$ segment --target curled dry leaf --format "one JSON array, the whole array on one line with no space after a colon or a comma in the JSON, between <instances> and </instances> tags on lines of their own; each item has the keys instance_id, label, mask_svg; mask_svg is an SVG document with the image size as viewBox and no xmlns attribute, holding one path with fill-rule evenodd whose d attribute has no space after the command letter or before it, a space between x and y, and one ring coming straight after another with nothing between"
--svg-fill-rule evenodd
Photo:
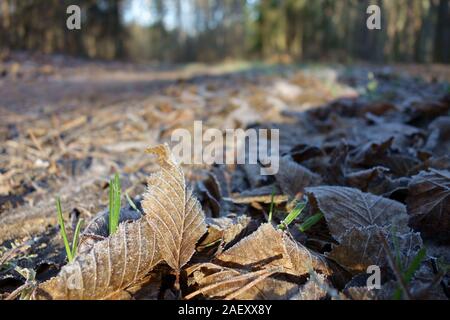
<instances>
[{"instance_id":1,"label":"curled dry leaf","mask_svg":"<svg viewBox=\"0 0 450 320\"><path fill-rule=\"evenodd\" d=\"M176 162L167 145L159 145L148 150L149 153L156 154L161 170L150 177L148 181L148 189L144 196L142 204L146 220L153 226L156 232L157 241L159 250L162 257L171 268L175 270L178 276L180 270L190 259L194 253L196 244L206 231L205 217L198 200L194 197L192 189L186 187L184 174L180 166Z\"/></svg>"},{"instance_id":2,"label":"curled dry leaf","mask_svg":"<svg viewBox=\"0 0 450 320\"><path fill-rule=\"evenodd\" d=\"M83 231L80 236L78 248L78 253L88 252L97 241L108 237L109 229L109 210L105 210L97 214L89 223ZM134 221L142 217L142 214L128 206L120 209L119 223L130 221Z\"/></svg>"},{"instance_id":3,"label":"curled dry leaf","mask_svg":"<svg viewBox=\"0 0 450 320\"><path fill-rule=\"evenodd\" d=\"M405 206L399 202L368 193L364 193L354 188L330 186L306 188L306 191L311 202L323 213L332 236L338 241L353 227L362 228L374 225L381 227L386 227L394 224L399 232L405 232L409 229L407 225L408 219Z\"/></svg>"},{"instance_id":4,"label":"curled dry leaf","mask_svg":"<svg viewBox=\"0 0 450 320\"><path fill-rule=\"evenodd\" d=\"M230 203L224 200L224 198L228 198L230 193L229 178L227 175L226 168L213 167L211 172L206 172L204 178L196 183L196 193L200 196L198 200L203 204L203 208L206 216L219 217L225 216L230 210Z\"/></svg>"},{"instance_id":5,"label":"curled dry leaf","mask_svg":"<svg viewBox=\"0 0 450 320\"><path fill-rule=\"evenodd\" d=\"M409 195L407 199L407 205L409 213L411 216L411 225L425 234L423 235L432 236L446 241L450 240L450 172L446 170L437 170L431 169L430 171L424 172L414 176L408 187L409 191Z\"/></svg>"},{"instance_id":6,"label":"curled dry leaf","mask_svg":"<svg viewBox=\"0 0 450 320\"><path fill-rule=\"evenodd\" d=\"M91 250L77 256L75 260L63 267L57 276L41 284L36 293L36 299L60 299L67 300L74 299L78 300L85 299L107 299L114 296L143 277L161 260L156 247L156 234L144 217L136 221L121 223L117 231L109 237L94 244Z\"/></svg>"},{"instance_id":7,"label":"curled dry leaf","mask_svg":"<svg viewBox=\"0 0 450 320\"><path fill-rule=\"evenodd\" d=\"M410 179L404 177L395 179L390 178L387 173L390 170L387 168L378 166L369 169L353 172L346 175L345 178L346 185L350 187L356 188L364 192L369 192L373 194L380 195L388 195L398 190L402 189L406 189Z\"/></svg>"},{"instance_id":8,"label":"curled dry leaf","mask_svg":"<svg viewBox=\"0 0 450 320\"><path fill-rule=\"evenodd\" d=\"M431 122L429 126L430 134L425 145L425 149L432 151L435 154L439 156L443 156L447 155L450 147L450 116L437 117L433 122Z\"/></svg>"},{"instance_id":9,"label":"curled dry leaf","mask_svg":"<svg viewBox=\"0 0 450 320\"><path fill-rule=\"evenodd\" d=\"M297 163L291 160L290 157L282 157L280 160L280 165L279 172L275 175L275 179L279 184L283 193L291 197L294 197L298 194L303 192L305 187L318 185L321 180L320 176L314 173L308 169Z\"/></svg>"},{"instance_id":10,"label":"curled dry leaf","mask_svg":"<svg viewBox=\"0 0 450 320\"><path fill-rule=\"evenodd\" d=\"M382 228L375 226L358 228L355 227L351 229L343 236L339 245L335 246L327 256L332 259L353 274L364 273L369 265L376 265L382 268L388 266L385 252L380 242L379 236L380 232L384 233ZM399 258L404 266L409 266L410 260L413 259L422 246L422 240L419 233L410 232L403 234L393 234L391 233L387 235L388 241L392 252L395 252L394 239L398 245Z\"/></svg>"},{"instance_id":11,"label":"curled dry leaf","mask_svg":"<svg viewBox=\"0 0 450 320\"><path fill-rule=\"evenodd\" d=\"M199 243L199 247L203 246L207 246L213 243L221 242L222 246L234 241L236 237L241 236L242 233L248 233L247 229L252 219L244 215L232 218L227 217L217 218L206 218L206 222L208 226L208 235Z\"/></svg>"}]
</instances>

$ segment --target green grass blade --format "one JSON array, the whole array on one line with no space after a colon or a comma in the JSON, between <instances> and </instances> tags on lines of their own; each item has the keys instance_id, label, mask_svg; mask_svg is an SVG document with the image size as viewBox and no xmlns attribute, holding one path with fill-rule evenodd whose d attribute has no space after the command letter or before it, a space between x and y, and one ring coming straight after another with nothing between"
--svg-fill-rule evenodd
<instances>
[{"instance_id":1,"label":"green grass blade","mask_svg":"<svg viewBox=\"0 0 450 320\"><path fill-rule=\"evenodd\" d=\"M119 222L120 215L121 201L121 188L119 175L116 173L114 178L110 181L110 188L109 201L110 199L109 208L109 234L113 234L117 230Z\"/></svg>"},{"instance_id":2,"label":"green grass blade","mask_svg":"<svg viewBox=\"0 0 450 320\"><path fill-rule=\"evenodd\" d=\"M135 203L133 201L129 196L127 192L125 195L128 202L131 208L132 207L135 211L140 212L140 211L137 207Z\"/></svg>"},{"instance_id":3,"label":"green grass blade","mask_svg":"<svg viewBox=\"0 0 450 320\"><path fill-rule=\"evenodd\" d=\"M415 273L419 268L421 263L426 256L426 250L425 248L421 248L413 260L408 268L404 274L405 281L408 283L410 282Z\"/></svg>"},{"instance_id":4,"label":"green grass blade","mask_svg":"<svg viewBox=\"0 0 450 320\"><path fill-rule=\"evenodd\" d=\"M425 248L421 248L418 252L417 254L412 261L407 270L403 273L403 277L405 281L407 285L412 279L415 273L419 268L421 263L426 256L426 250ZM402 290L401 288L397 288L394 294L394 295L393 299L397 300L401 299L402 295Z\"/></svg>"},{"instance_id":5,"label":"green grass blade","mask_svg":"<svg viewBox=\"0 0 450 320\"><path fill-rule=\"evenodd\" d=\"M304 222L298 227L301 232L305 232L317 223L323 218L323 213L321 212L319 212L308 218L307 218L305 222Z\"/></svg>"},{"instance_id":6,"label":"green grass blade","mask_svg":"<svg viewBox=\"0 0 450 320\"><path fill-rule=\"evenodd\" d=\"M270 223L272 221L274 206L274 200L275 192L275 188L272 188L271 200L269 212L268 222Z\"/></svg>"},{"instance_id":7,"label":"green grass blade","mask_svg":"<svg viewBox=\"0 0 450 320\"><path fill-rule=\"evenodd\" d=\"M71 249L67 235L64 222L63 216L60 199L58 196L56 199L56 205L58 221L60 228L60 232L63 239L64 244L68 260L70 263L73 259Z\"/></svg>"},{"instance_id":8,"label":"green grass blade","mask_svg":"<svg viewBox=\"0 0 450 320\"><path fill-rule=\"evenodd\" d=\"M82 225L84 221L82 220L84 219L79 219L75 229L74 236L72 242L72 257L75 257L77 253L78 245L79 241L79 237Z\"/></svg>"},{"instance_id":9,"label":"green grass blade","mask_svg":"<svg viewBox=\"0 0 450 320\"><path fill-rule=\"evenodd\" d=\"M400 254L400 246L398 241L398 237L396 235L396 228L393 224L391 232L393 240L393 242L395 253L396 263L401 272L403 272L403 267Z\"/></svg>"},{"instance_id":10,"label":"green grass blade","mask_svg":"<svg viewBox=\"0 0 450 320\"><path fill-rule=\"evenodd\" d=\"M279 227L280 229L284 229L298 217L299 217L306 205L306 203L302 202L300 204L299 202L296 206L286 217L280 224Z\"/></svg>"}]
</instances>

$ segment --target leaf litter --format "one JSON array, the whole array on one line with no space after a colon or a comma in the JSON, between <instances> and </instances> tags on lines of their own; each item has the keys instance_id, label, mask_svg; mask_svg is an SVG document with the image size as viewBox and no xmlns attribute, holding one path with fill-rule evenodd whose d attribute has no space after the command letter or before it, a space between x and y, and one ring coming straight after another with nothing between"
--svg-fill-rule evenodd
<instances>
[{"instance_id":1,"label":"leaf litter","mask_svg":"<svg viewBox=\"0 0 450 320\"><path fill-rule=\"evenodd\" d=\"M237 77L235 84L219 77L207 86L202 80L169 86L162 95L152 95L153 100L140 100L135 107L125 108L119 103L111 107L118 117L99 112L73 121L53 119L58 124L56 132L47 132L44 119L38 117L33 123L35 129L22 136L20 124L15 125L19 134L7 138L3 153L9 155L26 151L26 164L0 159L10 170L0 172L2 194L16 194L25 204L31 235L43 232L32 221L45 221L50 225L56 226L49 194L65 182L64 192L74 196L61 199L89 222L81 234L78 252L73 262L58 267L66 262L59 257L53 263L59 271L43 277L38 269L33 293L29 295L30 284L26 284L27 296L37 299L290 299L391 299L397 297L424 299L446 299L449 293L449 221L450 177L448 121L449 100L440 83L419 82L423 89L419 97L415 80L405 78L395 97L387 99L382 93L400 79L384 72L373 72L379 83L379 97L376 90L369 97L349 87L336 88L345 97L336 99L315 80L313 84L322 107L308 108L302 99L302 89L311 86L307 77L284 73L283 78L251 74ZM187 126L205 110L205 105L210 105L204 120L210 128L280 128L280 171L273 177L259 176L260 165L212 166L197 169L177 164L168 146L157 142L166 141L173 129ZM125 194L143 194L129 200L138 206L125 205L121 207L118 230L110 235L108 231L108 211L104 210L108 195L105 189L112 168L121 169ZM11 266L24 264L24 260L7 252L15 252L10 241L15 231L17 239L27 236L11 228L21 215L20 203L12 201L1 204L7 209L0 215L2 251L7 253L0 270L2 277L13 270ZM382 270L381 289L367 288L367 268L377 264ZM346 75L353 84L366 85L365 72L358 68ZM305 208L286 227L279 227L293 209L300 204ZM156 155L157 163L142 150L149 145L155 145L147 151ZM31 252L41 252L35 245L20 254L25 256ZM85 157L83 152L89 148L97 153L91 158ZM81 175L78 188L74 187L72 175ZM53 141L59 141L59 151L51 148ZM127 153L127 162L121 161L122 153ZM421 260L417 259L425 247L426 253ZM249 86L250 79L261 79Z\"/></svg>"}]
</instances>

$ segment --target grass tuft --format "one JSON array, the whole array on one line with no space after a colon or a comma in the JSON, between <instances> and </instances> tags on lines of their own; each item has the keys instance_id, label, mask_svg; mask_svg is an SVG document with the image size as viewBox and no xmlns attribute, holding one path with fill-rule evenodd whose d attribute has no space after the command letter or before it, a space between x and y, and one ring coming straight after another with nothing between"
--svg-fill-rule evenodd
<instances>
[{"instance_id":1,"label":"grass tuft","mask_svg":"<svg viewBox=\"0 0 450 320\"><path fill-rule=\"evenodd\" d=\"M73 258L76 254L78 249L79 237L80 236L81 228L84 222L83 219L79 219L76 226L72 243L72 252Z\"/></svg>"},{"instance_id":2,"label":"grass tuft","mask_svg":"<svg viewBox=\"0 0 450 320\"><path fill-rule=\"evenodd\" d=\"M419 250L417 254L411 262L411 263L408 268L402 275L405 282L407 285L411 281L415 273L419 268L421 263L426 256L426 250L424 247ZM401 288L397 288L394 294L393 298L394 300L398 300L402 298L403 293Z\"/></svg>"},{"instance_id":3,"label":"grass tuft","mask_svg":"<svg viewBox=\"0 0 450 320\"><path fill-rule=\"evenodd\" d=\"M57 211L58 223L60 227L60 232L63 239L64 244L68 261L72 262L77 252L80 232L83 223L83 219L80 219L77 224L72 242L72 245L70 245L65 226L64 221L61 205L60 199L58 196L56 199L56 207Z\"/></svg>"},{"instance_id":4,"label":"grass tuft","mask_svg":"<svg viewBox=\"0 0 450 320\"><path fill-rule=\"evenodd\" d=\"M114 177L110 180L109 199L109 235L113 234L117 230L119 223L121 204L121 187L119 175L116 173Z\"/></svg>"}]
</instances>

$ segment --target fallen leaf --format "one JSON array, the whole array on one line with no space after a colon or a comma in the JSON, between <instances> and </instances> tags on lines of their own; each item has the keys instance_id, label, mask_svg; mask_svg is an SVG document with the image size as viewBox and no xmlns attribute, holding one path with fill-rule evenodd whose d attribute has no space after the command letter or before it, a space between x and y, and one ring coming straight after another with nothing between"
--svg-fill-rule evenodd
<instances>
[{"instance_id":1,"label":"fallen leaf","mask_svg":"<svg viewBox=\"0 0 450 320\"><path fill-rule=\"evenodd\" d=\"M370 227L357 228L355 227L349 230L342 238L339 245L334 246L332 251L326 256L335 261L343 267L353 274L363 273L367 271L367 267L371 265L376 265L383 269L388 266L385 252L380 242L379 236L380 232L386 233L383 229L377 226L368 226ZM393 235L389 233L387 237L393 256L396 251L393 243L394 237L398 244L399 257L403 265L408 266L411 259L415 256L422 246L422 240L419 233L408 232L410 233L398 234Z\"/></svg>"},{"instance_id":2,"label":"fallen leaf","mask_svg":"<svg viewBox=\"0 0 450 320\"><path fill-rule=\"evenodd\" d=\"M158 247L162 258L178 275L181 269L190 259L194 253L197 241L205 234L206 230L205 216L198 201L193 195L193 191L186 187L185 177L181 168L176 162L167 145L159 145L148 150L149 153L156 154L161 170L148 178L148 188L143 197L142 206L145 215L145 219L153 226L156 232Z\"/></svg>"},{"instance_id":3,"label":"fallen leaf","mask_svg":"<svg viewBox=\"0 0 450 320\"><path fill-rule=\"evenodd\" d=\"M280 160L280 165L279 172L275 175L275 179L279 184L283 193L293 198L298 194L303 192L306 187L318 185L321 181L320 176L312 172L308 169L290 159L290 157L282 157Z\"/></svg>"},{"instance_id":4,"label":"fallen leaf","mask_svg":"<svg viewBox=\"0 0 450 320\"><path fill-rule=\"evenodd\" d=\"M411 217L411 224L414 228L423 232L426 236L435 238L441 240L450 240L450 172L446 170L436 170L432 169L429 171L424 171L413 177L408 187L409 193L407 200L407 205L409 213Z\"/></svg>"},{"instance_id":5,"label":"fallen leaf","mask_svg":"<svg viewBox=\"0 0 450 320\"><path fill-rule=\"evenodd\" d=\"M392 225L396 225L398 232L406 231L409 229L407 225L408 217L405 206L399 202L388 199L368 193L364 193L358 190L353 188L333 186L310 187L305 190L311 202L323 213L332 236L339 241L352 227L361 228L367 227L374 225L385 227Z\"/></svg>"},{"instance_id":6,"label":"fallen leaf","mask_svg":"<svg viewBox=\"0 0 450 320\"><path fill-rule=\"evenodd\" d=\"M287 251L283 241L283 237L282 232L277 230L270 223L265 223L259 227L256 231L216 257L217 261L228 266L232 266L236 268L250 270L255 270L263 268L277 267L293 269L293 265L288 257Z\"/></svg>"},{"instance_id":7,"label":"fallen leaf","mask_svg":"<svg viewBox=\"0 0 450 320\"><path fill-rule=\"evenodd\" d=\"M270 223L264 223L256 231L216 257L216 263L227 266L245 270L253 270L279 268L281 273L282 272L296 276L300 276L306 274L312 269L328 275L330 272L328 267L324 258L318 254L314 253L305 247L299 244L290 238L280 230L276 230Z\"/></svg>"},{"instance_id":8,"label":"fallen leaf","mask_svg":"<svg viewBox=\"0 0 450 320\"><path fill-rule=\"evenodd\" d=\"M88 252L78 255L74 261L64 266L57 276L41 284L36 292L36 299L72 300L93 299L107 299L133 284L147 274L161 259L156 246L156 234L144 217L136 221L121 223L117 231L109 237L101 241L96 242Z\"/></svg>"}]
</instances>

